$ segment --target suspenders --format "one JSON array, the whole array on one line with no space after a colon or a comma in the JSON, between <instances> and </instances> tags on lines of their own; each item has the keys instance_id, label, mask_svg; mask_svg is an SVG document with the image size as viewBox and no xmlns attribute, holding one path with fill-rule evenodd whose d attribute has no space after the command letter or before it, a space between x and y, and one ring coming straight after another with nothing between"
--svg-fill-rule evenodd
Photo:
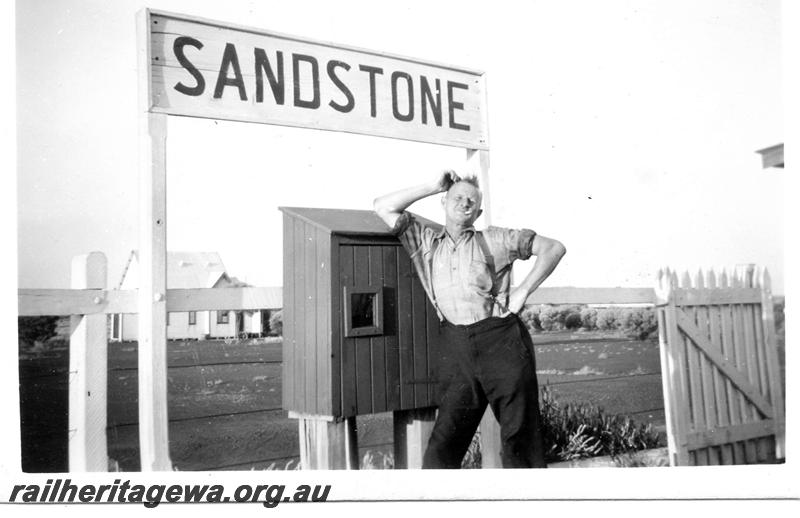
<instances>
[{"instance_id":1,"label":"suspenders","mask_svg":"<svg viewBox=\"0 0 800 518\"><path fill-rule=\"evenodd\" d=\"M503 312L509 312L508 307L503 305L497 298L497 287L496 282L497 272L495 267L494 258L491 253L485 237L481 231L476 231L475 238L484 255L488 267L492 277L492 287L490 293L490 297L494 304L498 306Z\"/></svg>"},{"instance_id":2,"label":"suspenders","mask_svg":"<svg viewBox=\"0 0 800 518\"><path fill-rule=\"evenodd\" d=\"M481 231L475 231L474 236L479 247L483 255L491 275L492 282L492 286L489 297L493 303L497 305L504 311L509 311L497 300L496 271L495 264L493 255L492 255L485 237ZM439 240L437 239L432 242L431 251L431 262L430 268L433 272L433 262L437 248L439 244ZM432 302L438 311L438 306L432 289Z\"/></svg>"},{"instance_id":3,"label":"suspenders","mask_svg":"<svg viewBox=\"0 0 800 518\"><path fill-rule=\"evenodd\" d=\"M496 303L496 286L495 284L496 272L494 260L485 237L481 231L475 231L475 238L484 256L492 277L492 287L490 293L492 298Z\"/></svg>"}]
</instances>

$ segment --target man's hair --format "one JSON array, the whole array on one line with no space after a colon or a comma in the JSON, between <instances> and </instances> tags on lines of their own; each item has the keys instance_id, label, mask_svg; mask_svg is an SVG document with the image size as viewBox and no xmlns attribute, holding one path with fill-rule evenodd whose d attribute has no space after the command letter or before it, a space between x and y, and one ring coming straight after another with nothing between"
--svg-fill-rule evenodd
<instances>
[{"instance_id":1,"label":"man's hair","mask_svg":"<svg viewBox=\"0 0 800 518\"><path fill-rule=\"evenodd\" d=\"M475 176L464 176L466 177L461 177L459 181L457 182L452 183L448 189L448 192L451 187L457 183L462 182L463 182L467 183L473 186L480 191L480 187L478 178Z\"/></svg>"}]
</instances>

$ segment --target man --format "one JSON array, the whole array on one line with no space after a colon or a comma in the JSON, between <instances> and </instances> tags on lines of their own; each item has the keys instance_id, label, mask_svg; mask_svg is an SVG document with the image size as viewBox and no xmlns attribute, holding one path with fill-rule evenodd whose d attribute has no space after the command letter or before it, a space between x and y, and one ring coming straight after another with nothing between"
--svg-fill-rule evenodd
<instances>
[{"instance_id":1,"label":"man","mask_svg":"<svg viewBox=\"0 0 800 518\"><path fill-rule=\"evenodd\" d=\"M552 272L567 250L560 242L537 234L531 230L516 230L492 227L478 233L472 225L481 213L482 196L475 178L460 178L454 171L442 171L433 182L390 193L375 200L374 209L399 238L409 254L421 281L442 322L443 341L439 369L439 405L437 417L423 460L423 468L459 468L488 403L501 426L503 467L545 467L533 349L529 333L517 315L527 298ZM439 232L419 222L405 209L420 199L444 192L442 202L445 213L445 227ZM532 254L537 258L532 270L517 288L510 290L511 265L515 259L528 259Z\"/></svg>"}]
</instances>

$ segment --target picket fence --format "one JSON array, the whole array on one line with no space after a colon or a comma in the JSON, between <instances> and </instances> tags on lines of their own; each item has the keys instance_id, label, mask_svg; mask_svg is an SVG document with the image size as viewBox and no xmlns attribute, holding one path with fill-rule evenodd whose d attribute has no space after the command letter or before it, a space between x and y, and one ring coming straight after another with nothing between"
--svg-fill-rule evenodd
<instances>
[{"instance_id":1,"label":"picket fence","mask_svg":"<svg viewBox=\"0 0 800 518\"><path fill-rule=\"evenodd\" d=\"M673 465L723 465L774 462L785 457L785 430L783 390L777 352L770 279L766 269L757 274L751 264L736 269L730 276L724 271L718 275L712 270L697 273L693 279L687 272L680 275L666 268L658 273L656 292L663 382L666 408L669 456Z\"/></svg>"}]
</instances>

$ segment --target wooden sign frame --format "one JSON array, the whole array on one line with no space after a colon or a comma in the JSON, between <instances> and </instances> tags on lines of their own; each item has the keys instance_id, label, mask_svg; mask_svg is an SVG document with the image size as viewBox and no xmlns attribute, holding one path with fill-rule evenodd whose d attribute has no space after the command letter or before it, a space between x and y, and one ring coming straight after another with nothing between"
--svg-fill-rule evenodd
<instances>
[{"instance_id":1,"label":"wooden sign frame","mask_svg":"<svg viewBox=\"0 0 800 518\"><path fill-rule=\"evenodd\" d=\"M481 176L486 224L490 224L488 116L486 105L486 79L482 72L359 48L340 45L162 11L143 9L137 15L140 131L139 236L140 283L138 294L138 347L141 471L171 471L168 441L166 336L166 259L166 164L167 116L175 115L280 125L387 137L466 148L466 168ZM241 63L252 65L248 75ZM286 84L292 85L290 96Z\"/></svg>"}]
</instances>

